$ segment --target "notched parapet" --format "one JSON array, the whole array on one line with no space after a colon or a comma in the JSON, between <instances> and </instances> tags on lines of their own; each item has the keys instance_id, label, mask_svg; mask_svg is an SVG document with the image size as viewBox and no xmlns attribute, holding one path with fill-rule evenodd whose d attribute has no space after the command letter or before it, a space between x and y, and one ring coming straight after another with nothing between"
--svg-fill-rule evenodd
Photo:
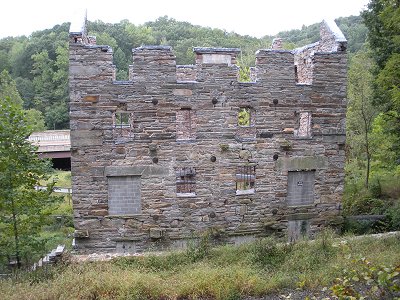
<instances>
[{"instance_id":1,"label":"notched parapet","mask_svg":"<svg viewBox=\"0 0 400 300\"><path fill-rule=\"evenodd\" d=\"M192 48L196 55L196 64L199 65L228 65L226 66L236 65L236 60L237 54L239 54L241 50L238 48L223 48L201 47Z\"/></svg>"},{"instance_id":2,"label":"notched parapet","mask_svg":"<svg viewBox=\"0 0 400 300\"><path fill-rule=\"evenodd\" d=\"M178 65L176 66L177 80L179 82L196 81L197 75L197 67L194 65Z\"/></svg>"},{"instance_id":3,"label":"notched parapet","mask_svg":"<svg viewBox=\"0 0 400 300\"><path fill-rule=\"evenodd\" d=\"M172 47L168 46L143 46L132 49L133 61L133 65L129 69L129 80L136 82L152 82L156 81L161 82L176 82L176 58L172 51Z\"/></svg>"},{"instance_id":4,"label":"notched parapet","mask_svg":"<svg viewBox=\"0 0 400 300\"><path fill-rule=\"evenodd\" d=\"M293 59L293 52L286 50L263 49L256 51L256 59L257 81L263 81L267 82L287 80L294 82Z\"/></svg>"},{"instance_id":5,"label":"notched parapet","mask_svg":"<svg viewBox=\"0 0 400 300\"><path fill-rule=\"evenodd\" d=\"M132 50L133 64L129 66L129 80L122 83L127 84L133 82L151 82L170 83L194 81L202 82L207 81L237 81L239 68L236 64L237 55L242 51L238 48L193 47L196 56L195 65L185 66L177 66L175 56L170 46L142 46ZM250 76L252 82L273 82L282 80L293 83L311 85L314 80L323 82L323 78L317 78L318 74L324 73L325 78L339 74L334 70L330 72L324 72L315 68L330 68L329 60L346 52L347 41L334 21L325 20L321 23L320 34L320 41L291 51L282 50L282 39L278 38L274 39L271 49L261 49L256 52L256 66L252 68ZM95 37L88 36L86 30L86 17L81 21L72 22L70 30L70 66L72 77L83 78L115 81L115 68L112 64L112 49L108 46L97 46ZM316 54L321 55L329 54L330 59L316 59Z\"/></svg>"},{"instance_id":6,"label":"notched parapet","mask_svg":"<svg viewBox=\"0 0 400 300\"><path fill-rule=\"evenodd\" d=\"M239 69L236 63L236 56L242 51L238 48L226 48L200 47L196 47L192 49L196 55L196 65L198 69L197 77L197 81L217 80L232 81L237 81L238 73Z\"/></svg>"}]
</instances>

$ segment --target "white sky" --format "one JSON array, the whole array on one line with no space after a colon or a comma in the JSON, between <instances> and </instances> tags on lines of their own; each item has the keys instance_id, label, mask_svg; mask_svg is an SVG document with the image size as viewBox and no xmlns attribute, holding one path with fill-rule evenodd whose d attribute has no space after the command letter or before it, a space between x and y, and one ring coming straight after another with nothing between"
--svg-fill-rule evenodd
<instances>
[{"instance_id":1,"label":"white sky","mask_svg":"<svg viewBox=\"0 0 400 300\"><path fill-rule=\"evenodd\" d=\"M70 22L77 11L88 10L88 19L92 21L99 20L110 23L117 23L125 18L137 25L142 24L147 21L152 21L161 16L166 16L181 21L187 21L193 24L233 31L240 34L261 37L265 35L273 35L283 30L298 29L303 25L308 25L319 22L325 18L333 18L356 15L368 4L369 0L250 0L246 1L240 0L146 0L142 1L128 0L37 0L8 0L1 3L0 18L0 39L7 36L30 35L33 31L46 29L65 22Z\"/></svg>"}]
</instances>

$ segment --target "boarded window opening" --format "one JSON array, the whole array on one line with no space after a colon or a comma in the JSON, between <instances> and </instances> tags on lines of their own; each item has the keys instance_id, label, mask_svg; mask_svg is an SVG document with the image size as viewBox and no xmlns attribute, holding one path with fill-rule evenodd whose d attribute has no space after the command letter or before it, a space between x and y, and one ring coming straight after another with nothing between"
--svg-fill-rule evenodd
<instances>
[{"instance_id":1,"label":"boarded window opening","mask_svg":"<svg viewBox=\"0 0 400 300\"><path fill-rule=\"evenodd\" d=\"M238 125L241 126L250 126L251 124L251 109L247 107L243 108L240 108L238 115Z\"/></svg>"},{"instance_id":2,"label":"boarded window opening","mask_svg":"<svg viewBox=\"0 0 400 300\"><path fill-rule=\"evenodd\" d=\"M196 138L196 134L195 129L196 125L194 112L189 108L182 108L182 109L176 112L176 132L177 140L192 140Z\"/></svg>"},{"instance_id":3,"label":"boarded window opening","mask_svg":"<svg viewBox=\"0 0 400 300\"><path fill-rule=\"evenodd\" d=\"M141 213L141 180L140 176L119 176L115 177L108 177L108 199L109 215L122 215L137 214Z\"/></svg>"},{"instance_id":4,"label":"boarded window opening","mask_svg":"<svg viewBox=\"0 0 400 300\"><path fill-rule=\"evenodd\" d=\"M183 167L185 168L181 168L176 171L176 186L177 194L181 196L188 195L195 195L195 191L196 185L195 177L196 173L195 168L191 167Z\"/></svg>"},{"instance_id":5,"label":"boarded window opening","mask_svg":"<svg viewBox=\"0 0 400 300\"><path fill-rule=\"evenodd\" d=\"M254 186L255 188L255 166L238 166L236 172L236 192L237 194L246 193L254 193L255 191Z\"/></svg>"},{"instance_id":6,"label":"boarded window opening","mask_svg":"<svg viewBox=\"0 0 400 300\"><path fill-rule=\"evenodd\" d=\"M314 193L315 175L315 171L289 171L288 174L288 185L287 204L290 206L305 205L309 205L314 203Z\"/></svg>"},{"instance_id":7,"label":"boarded window opening","mask_svg":"<svg viewBox=\"0 0 400 300\"><path fill-rule=\"evenodd\" d=\"M303 138L307 138L311 137L311 112L300 112L299 115L298 128L299 129L295 130L295 136Z\"/></svg>"},{"instance_id":8,"label":"boarded window opening","mask_svg":"<svg viewBox=\"0 0 400 300\"><path fill-rule=\"evenodd\" d=\"M127 128L131 127L130 118L130 113L126 112L116 112L115 115L115 119L114 126L117 128Z\"/></svg>"}]
</instances>

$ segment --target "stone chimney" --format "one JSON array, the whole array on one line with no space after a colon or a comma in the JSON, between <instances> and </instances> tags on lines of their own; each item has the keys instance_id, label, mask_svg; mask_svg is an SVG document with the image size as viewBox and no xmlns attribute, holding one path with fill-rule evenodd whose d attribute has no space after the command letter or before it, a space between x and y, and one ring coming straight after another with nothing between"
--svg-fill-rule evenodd
<instances>
[{"instance_id":1,"label":"stone chimney","mask_svg":"<svg viewBox=\"0 0 400 300\"><path fill-rule=\"evenodd\" d=\"M271 49L274 50L282 50L282 46L283 40L282 38L274 38L272 42Z\"/></svg>"}]
</instances>

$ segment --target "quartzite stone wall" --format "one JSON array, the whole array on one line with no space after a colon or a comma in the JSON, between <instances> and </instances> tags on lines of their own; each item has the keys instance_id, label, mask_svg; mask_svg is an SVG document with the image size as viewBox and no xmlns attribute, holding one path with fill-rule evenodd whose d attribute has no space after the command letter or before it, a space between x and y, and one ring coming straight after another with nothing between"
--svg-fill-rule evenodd
<instances>
[{"instance_id":1,"label":"quartzite stone wall","mask_svg":"<svg viewBox=\"0 0 400 300\"><path fill-rule=\"evenodd\" d=\"M178 67L178 78L175 57L170 46L144 46L133 50L133 64L130 68L129 81L116 81L112 49L107 46L93 45L95 39L86 37L85 32L70 32L70 102L74 222L77 249L81 252L129 252L142 251L152 247L179 246L195 234L211 228L219 232L228 241L240 241L249 237L260 236L276 233L296 238L301 234L313 234L339 216L343 189L346 98L346 64L345 41L337 39L328 22L321 24L322 39L312 53L306 48L294 51L260 49L256 54L255 82L242 83L237 81L238 68L235 63L240 49L220 48L195 48L196 62L194 66ZM236 191L237 169L244 166L255 167L254 190ZM310 66L306 83L296 78L294 64L300 55ZM309 113L311 117L311 135L298 137L300 113ZM195 192L177 194L177 180L194 180ZM238 114L245 108L250 114L249 126L238 126ZM300 193L292 192L288 202L288 176ZM334 44L335 50L321 51L324 40ZM114 192L130 182L122 199ZM304 203L295 197L308 192ZM122 113L129 121L117 121ZM191 169L190 177L178 177ZM307 181L292 179L303 175ZM124 212L123 205L133 205ZM192 122L185 128L185 122Z\"/></svg>"}]
</instances>

